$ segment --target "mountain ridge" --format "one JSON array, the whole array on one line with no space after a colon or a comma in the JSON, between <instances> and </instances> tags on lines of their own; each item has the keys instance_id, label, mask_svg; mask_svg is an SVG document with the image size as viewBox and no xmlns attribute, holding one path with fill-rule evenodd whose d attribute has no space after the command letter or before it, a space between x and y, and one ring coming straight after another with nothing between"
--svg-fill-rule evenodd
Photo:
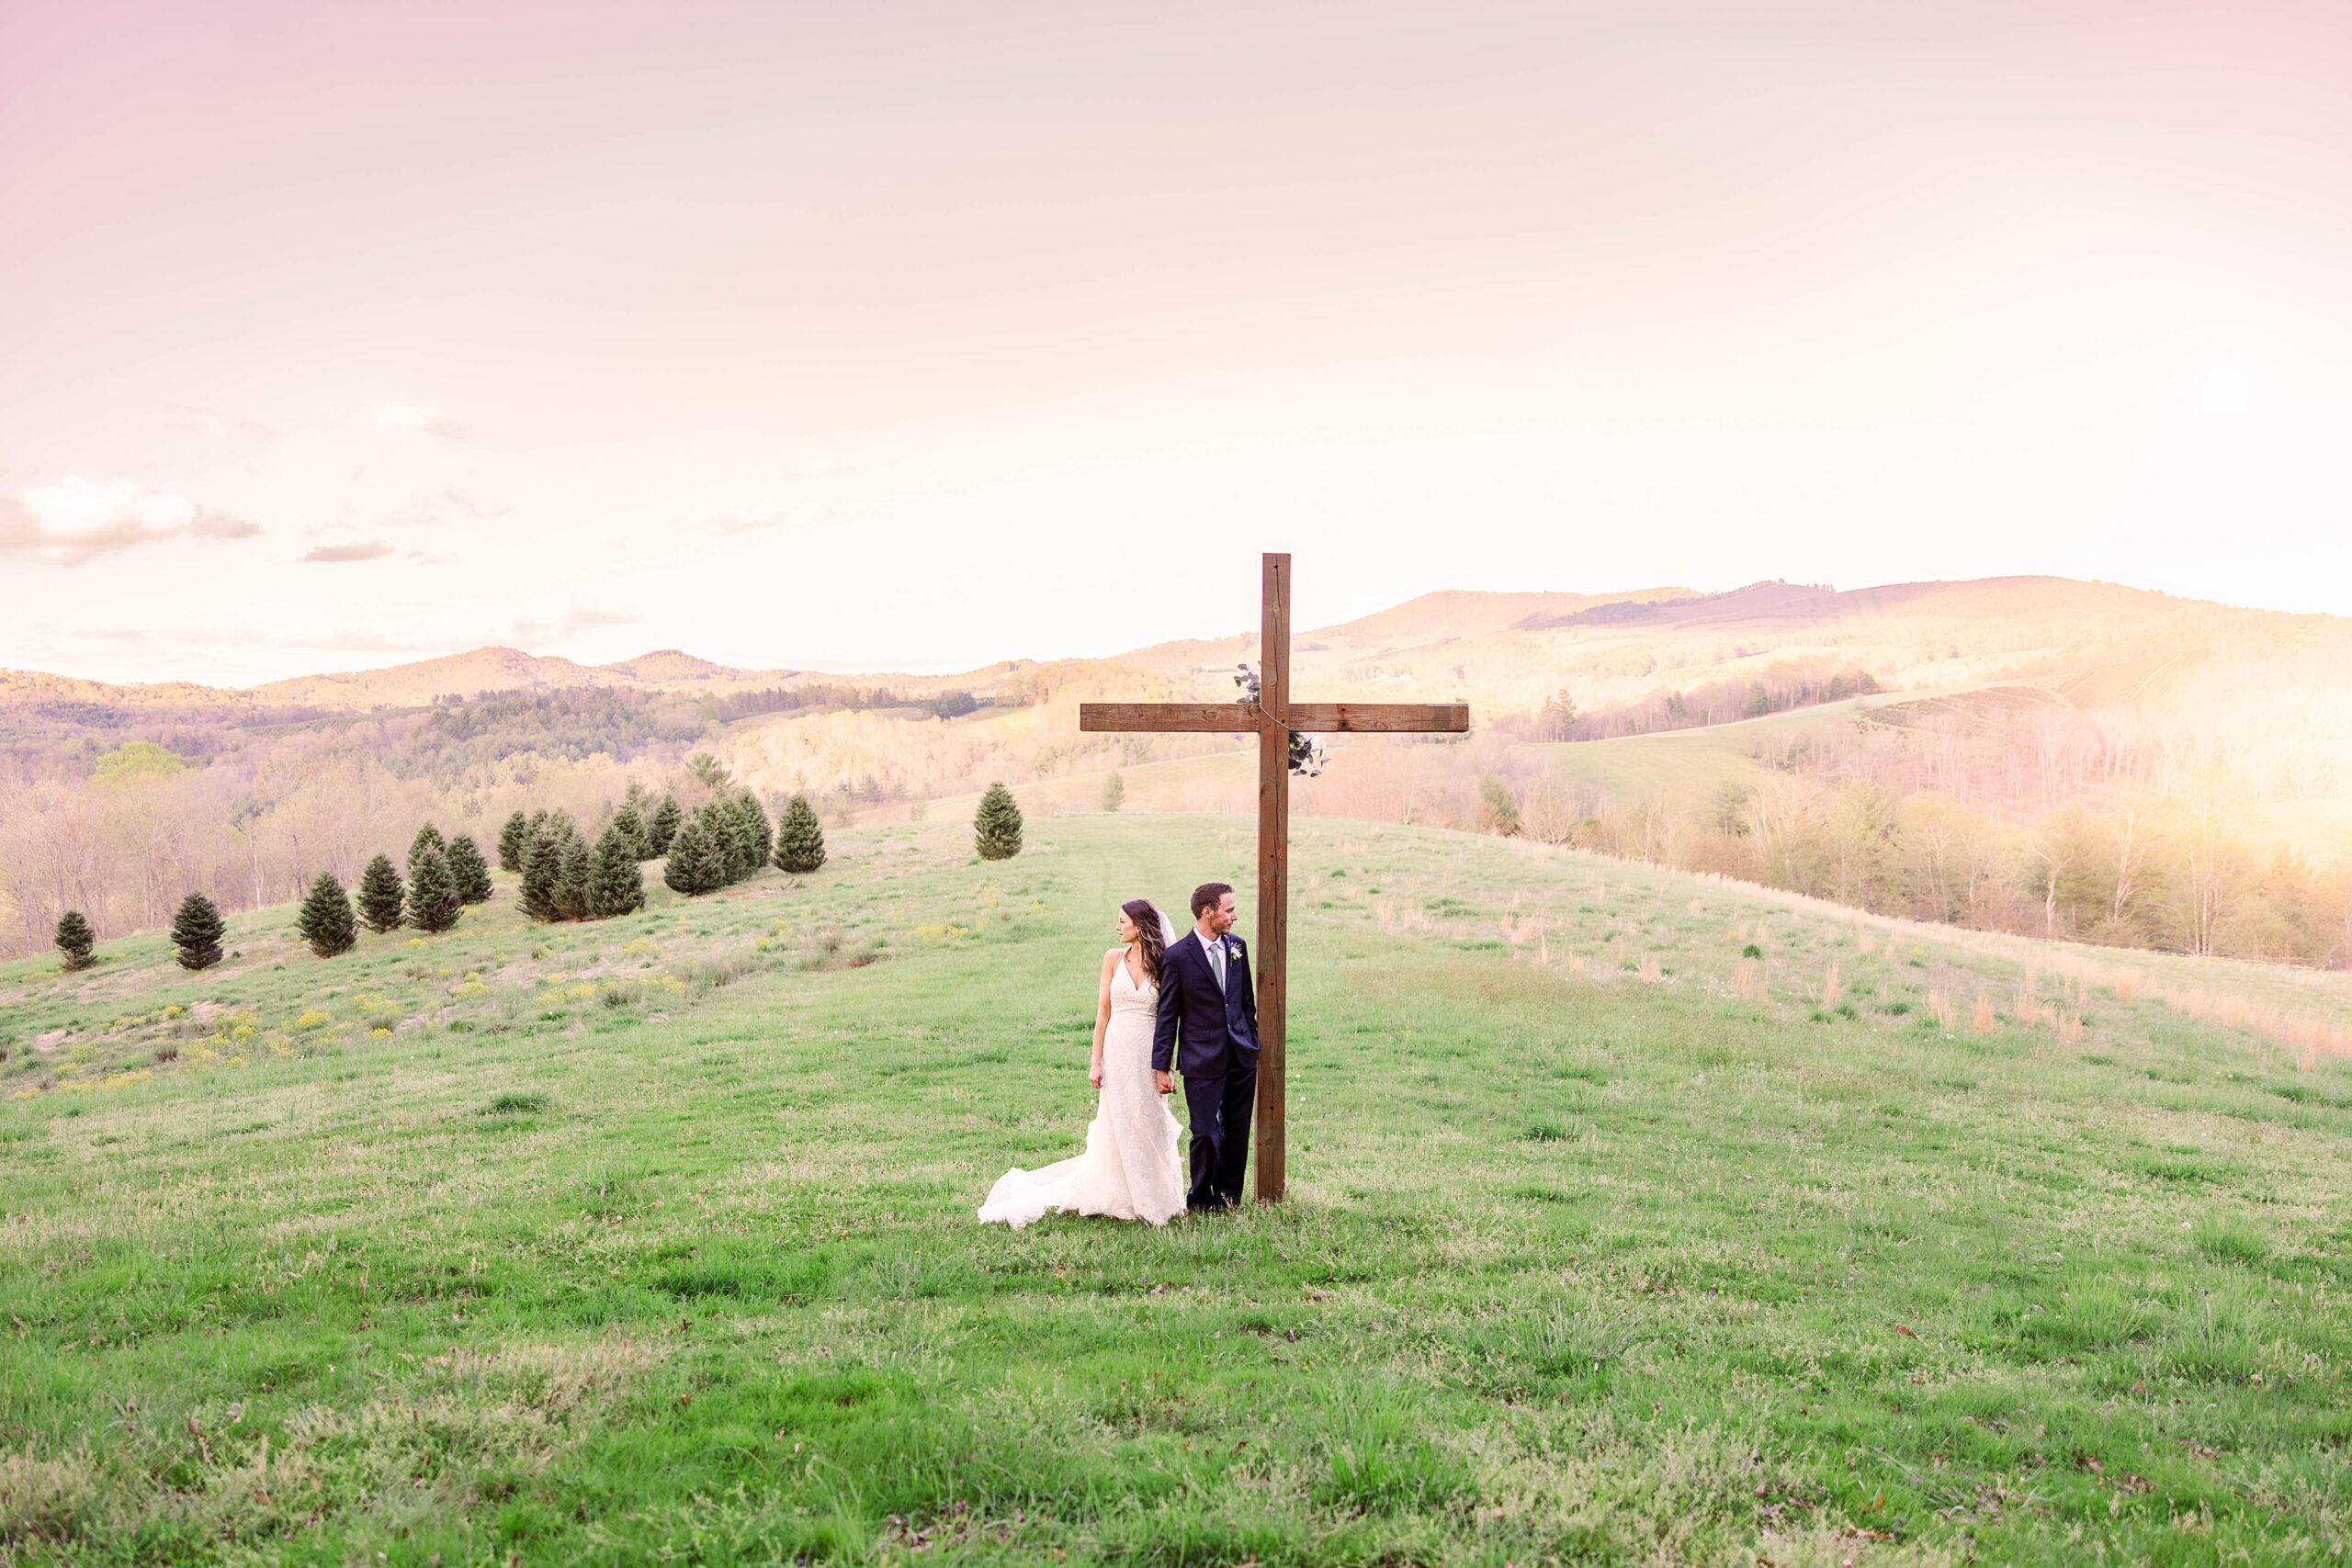
<instances>
[{"instance_id":1,"label":"mountain ridge","mask_svg":"<svg viewBox=\"0 0 2352 1568\"><path fill-rule=\"evenodd\" d=\"M2155 621L2174 638L2200 643L2228 628L2352 629L2337 617L2219 604L2094 580L2034 575L1886 584L1847 590L1772 580L1710 594L1671 585L1595 593L1440 589L1358 618L1294 634L1300 676L1355 688L1428 679L1404 663L1457 643L1490 652L1508 642L1537 664L1568 646L1672 633L1755 633L1789 637L1810 632L1825 647L1911 618L1923 635L1935 626L2010 619L2052 654L2068 643L2160 636ZM112 683L47 671L0 670L0 709L74 705L151 711L299 710L357 712L486 695L601 688L718 694L808 684L886 685L919 696L961 688L985 694L1030 671L1111 664L1193 681L1247 660L1258 642L1254 631L1217 638L1177 639L1097 660L1006 660L948 674L818 672L797 668L753 669L726 665L671 647L598 665L495 645L397 665L296 676L241 689L180 682Z\"/></svg>"}]
</instances>

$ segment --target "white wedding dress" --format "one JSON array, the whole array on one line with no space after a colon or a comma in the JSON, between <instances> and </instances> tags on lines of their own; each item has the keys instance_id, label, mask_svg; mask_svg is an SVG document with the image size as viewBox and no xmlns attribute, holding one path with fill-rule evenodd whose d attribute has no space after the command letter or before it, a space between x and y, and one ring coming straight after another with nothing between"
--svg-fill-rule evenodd
<instances>
[{"instance_id":1,"label":"white wedding dress","mask_svg":"<svg viewBox=\"0 0 2352 1568\"><path fill-rule=\"evenodd\" d=\"M977 1214L981 1224L1002 1221L1017 1230L1053 1210L1163 1224L1184 1209L1184 1182L1179 1155L1180 1125L1154 1087L1150 1062L1159 998L1158 985L1135 986L1121 949L1111 980L1110 1014L1103 1043L1103 1078L1095 1116L1087 1128L1084 1153L1034 1171L1012 1168L995 1183Z\"/></svg>"}]
</instances>

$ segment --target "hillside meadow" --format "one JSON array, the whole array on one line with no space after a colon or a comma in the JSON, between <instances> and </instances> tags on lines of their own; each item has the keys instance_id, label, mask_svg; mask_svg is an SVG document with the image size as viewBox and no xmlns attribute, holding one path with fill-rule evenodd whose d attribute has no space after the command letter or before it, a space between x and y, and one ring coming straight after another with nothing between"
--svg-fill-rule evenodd
<instances>
[{"instance_id":1,"label":"hillside meadow","mask_svg":"<svg viewBox=\"0 0 2352 1568\"><path fill-rule=\"evenodd\" d=\"M1248 885L1245 823L1196 816L1035 819L1022 858L979 864L960 821L837 829L822 873L751 884L598 924L527 927L501 896L437 941L394 933L322 963L294 942L284 906L233 917L228 964L185 976L154 935L107 943L87 976L35 958L0 966L0 1562L14 1563L1133 1562L1139 1563L2304 1563L2340 1556L2352 1513L2346 1465L2352 1003L2339 976L2041 943L1868 918L1784 895L1484 834L1303 819L1295 831L1291 1199L1281 1207L1151 1229L1057 1216L1018 1235L972 1221L996 1175L1073 1153L1084 1124L1092 978L1115 902L1141 892L1171 908L1206 876Z\"/></svg>"}]
</instances>

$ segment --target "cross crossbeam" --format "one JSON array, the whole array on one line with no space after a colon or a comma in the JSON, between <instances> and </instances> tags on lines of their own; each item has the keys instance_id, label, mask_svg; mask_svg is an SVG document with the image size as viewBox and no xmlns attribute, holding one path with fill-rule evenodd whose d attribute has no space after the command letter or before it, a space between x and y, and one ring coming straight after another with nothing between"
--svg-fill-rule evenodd
<instances>
[{"instance_id":1,"label":"cross crossbeam","mask_svg":"<svg viewBox=\"0 0 2352 1568\"><path fill-rule=\"evenodd\" d=\"M1097 703L1080 705L1081 729L1151 732L1258 733L1273 716L1259 703ZM1287 707L1286 727L1293 731L1321 733L1374 733L1459 731L1467 730L1467 706L1428 705L1351 703L1292 703ZM1460 723L1431 722L1459 716Z\"/></svg>"},{"instance_id":2,"label":"cross crossbeam","mask_svg":"<svg viewBox=\"0 0 2352 1568\"><path fill-rule=\"evenodd\" d=\"M1260 786L1256 943L1253 954L1261 1047L1254 1118L1255 1194L1261 1202L1280 1201L1285 1183L1287 896L1290 739L1294 733L1465 733L1470 727L1466 704L1293 703L1289 694L1290 556L1270 553L1262 557L1260 694L1255 703L1089 703L1079 707L1081 731L1258 734Z\"/></svg>"}]
</instances>

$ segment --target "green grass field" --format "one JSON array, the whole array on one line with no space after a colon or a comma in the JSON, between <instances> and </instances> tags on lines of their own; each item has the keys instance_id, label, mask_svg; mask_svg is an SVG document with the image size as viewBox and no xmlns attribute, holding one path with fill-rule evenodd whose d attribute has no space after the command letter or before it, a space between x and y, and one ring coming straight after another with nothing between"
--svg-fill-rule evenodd
<instances>
[{"instance_id":1,"label":"green grass field","mask_svg":"<svg viewBox=\"0 0 2352 1568\"><path fill-rule=\"evenodd\" d=\"M1486 838L1320 820L1298 825L1290 1202L1153 1230L1058 1216L1019 1235L972 1222L996 1175L1072 1153L1083 1127L1092 979L1115 900L1141 893L1175 906L1193 882L1248 865L1246 824L1191 817L1037 820L1022 859L975 864L960 824L842 831L827 870L595 926L526 928L501 899L434 942L384 936L324 964L293 944L283 908L232 921L234 960L186 976L153 937L112 945L85 976L27 962L0 970L0 1562L481 1564L916 1561L1194 1563L2312 1562L2339 1554L2352 1515L2346 1464L2352 1068L2165 1000L2192 984L2341 1018L2336 984L2131 953L2143 989L2057 977L2064 953L1869 922L1690 878ZM1930 1013L1929 994L2000 1005L1984 1032Z\"/></svg>"}]
</instances>

